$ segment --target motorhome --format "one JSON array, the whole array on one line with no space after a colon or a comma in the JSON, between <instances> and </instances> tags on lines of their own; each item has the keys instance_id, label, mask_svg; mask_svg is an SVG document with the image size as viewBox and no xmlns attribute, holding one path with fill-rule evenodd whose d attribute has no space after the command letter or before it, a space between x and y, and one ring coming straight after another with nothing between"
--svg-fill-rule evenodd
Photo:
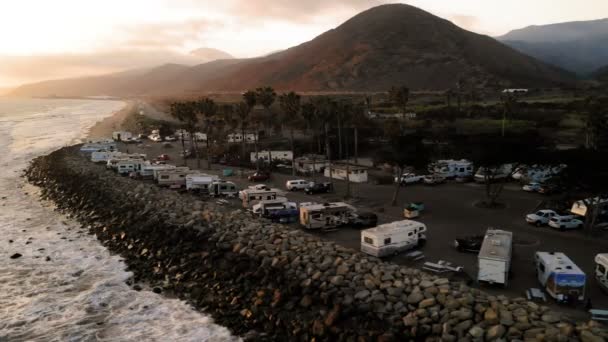
<instances>
[{"instance_id":1,"label":"motorhome","mask_svg":"<svg viewBox=\"0 0 608 342\"><path fill-rule=\"evenodd\" d=\"M416 221L408 220L403 220L377 226L372 228L361 231L361 251L368 254L378 257L383 257L397 254L404 251L420 246L424 245L426 241L426 233L427 229L425 224Z\"/></svg>"},{"instance_id":2,"label":"motorhome","mask_svg":"<svg viewBox=\"0 0 608 342\"><path fill-rule=\"evenodd\" d=\"M258 158L261 162L268 163L270 157L273 162L278 161L287 162L291 162L293 159L293 155L292 151L270 151L264 150L257 153ZM256 161L256 153L251 151L250 156L250 161L255 164Z\"/></svg>"},{"instance_id":3,"label":"motorhome","mask_svg":"<svg viewBox=\"0 0 608 342\"><path fill-rule=\"evenodd\" d=\"M133 136L131 132L123 131L116 131L112 133L112 136L113 140L118 141L123 141L130 140Z\"/></svg>"},{"instance_id":4,"label":"motorhome","mask_svg":"<svg viewBox=\"0 0 608 342\"><path fill-rule=\"evenodd\" d=\"M584 217L587 215L588 208L587 203L598 205L600 208L600 213L606 210L606 208L608 205L608 198L594 197L596 198L591 198L583 200L576 201L572 206L570 210L572 214Z\"/></svg>"},{"instance_id":5,"label":"motorhome","mask_svg":"<svg viewBox=\"0 0 608 342\"><path fill-rule=\"evenodd\" d=\"M243 140L243 135L240 133L232 133L227 135L227 141L230 143L239 143L243 142L244 139L246 144L247 143L255 143L258 137L257 134L253 133L245 133L244 138Z\"/></svg>"},{"instance_id":6,"label":"motorhome","mask_svg":"<svg viewBox=\"0 0 608 342\"><path fill-rule=\"evenodd\" d=\"M269 217L275 212L282 210L296 210L299 208L295 202L290 202L287 198L283 197L277 197L276 199L270 200L264 200L260 201L252 206L252 213L257 216L262 217Z\"/></svg>"},{"instance_id":7,"label":"motorhome","mask_svg":"<svg viewBox=\"0 0 608 342\"><path fill-rule=\"evenodd\" d=\"M486 179L490 181L502 181L507 179L511 174L513 170L513 164L505 164L496 168L480 167L475 174L474 177L475 182L481 183L485 183Z\"/></svg>"},{"instance_id":8,"label":"motorhome","mask_svg":"<svg viewBox=\"0 0 608 342\"><path fill-rule=\"evenodd\" d=\"M597 281L600 286L604 291L608 291L608 253L602 253L596 255L594 260L595 262L595 277Z\"/></svg>"},{"instance_id":9,"label":"motorhome","mask_svg":"<svg viewBox=\"0 0 608 342\"><path fill-rule=\"evenodd\" d=\"M568 165L562 164L561 165L553 166L536 165L528 166L521 166L512 174L512 178L524 182L544 182L553 177L560 174Z\"/></svg>"},{"instance_id":10,"label":"motorhome","mask_svg":"<svg viewBox=\"0 0 608 342\"><path fill-rule=\"evenodd\" d=\"M116 170L117 168L118 162L126 160L134 160L145 161L146 157L146 155L142 154L121 154L121 155L108 159L106 163L106 168Z\"/></svg>"},{"instance_id":11,"label":"motorhome","mask_svg":"<svg viewBox=\"0 0 608 342\"><path fill-rule=\"evenodd\" d=\"M154 175L155 171L168 170L177 168L175 167L177 166L166 164L147 164L149 165L144 165L140 171L136 174L136 176L144 179L154 179Z\"/></svg>"},{"instance_id":12,"label":"motorhome","mask_svg":"<svg viewBox=\"0 0 608 342\"><path fill-rule=\"evenodd\" d=\"M478 257L478 274L477 281L492 284L501 284L506 287L508 283L512 253L512 232L495 229L488 229L484 237Z\"/></svg>"},{"instance_id":13,"label":"motorhome","mask_svg":"<svg viewBox=\"0 0 608 342\"><path fill-rule=\"evenodd\" d=\"M124 160L119 160L116 164L116 171L121 175L128 175L132 172L139 172L142 168L142 167L148 163L149 162L139 159L122 159Z\"/></svg>"},{"instance_id":14,"label":"motorhome","mask_svg":"<svg viewBox=\"0 0 608 342\"><path fill-rule=\"evenodd\" d=\"M117 158L124 154L123 153L118 151L96 151L91 153L91 161L95 163L107 163L107 161L113 158Z\"/></svg>"},{"instance_id":15,"label":"motorhome","mask_svg":"<svg viewBox=\"0 0 608 342\"><path fill-rule=\"evenodd\" d=\"M448 179L459 177L472 177L474 173L473 163L465 159L460 160L439 160L429 166L429 172L436 174Z\"/></svg>"},{"instance_id":16,"label":"motorhome","mask_svg":"<svg viewBox=\"0 0 608 342\"><path fill-rule=\"evenodd\" d=\"M300 206L300 224L307 229L329 229L338 227L350 223L352 215L356 210L353 206L342 202L335 202L333 203L316 204L305 206Z\"/></svg>"},{"instance_id":17,"label":"motorhome","mask_svg":"<svg viewBox=\"0 0 608 342\"><path fill-rule=\"evenodd\" d=\"M187 174L185 184L188 191L208 193L213 182L219 180L219 176L204 174Z\"/></svg>"},{"instance_id":18,"label":"motorhome","mask_svg":"<svg viewBox=\"0 0 608 342\"><path fill-rule=\"evenodd\" d=\"M314 172L323 172L326 167L327 167L328 163L324 155L308 155L296 158L294 163L296 171L303 174L310 174Z\"/></svg>"},{"instance_id":19,"label":"motorhome","mask_svg":"<svg viewBox=\"0 0 608 342\"><path fill-rule=\"evenodd\" d=\"M279 196L284 194L284 192L277 189L271 189L267 188L261 189L249 188L239 192L239 197L242 201L243 207L247 208L261 201L266 200L274 200Z\"/></svg>"},{"instance_id":20,"label":"motorhome","mask_svg":"<svg viewBox=\"0 0 608 342\"><path fill-rule=\"evenodd\" d=\"M174 169L156 171L157 177L156 181L159 186L178 187L186 187L186 176L193 171L182 168L176 168Z\"/></svg>"},{"instance_id":21,"label":"motorhome","mask_svg":"<svg viewBox=\"0 0 608 342\"><path fill-rule=\"evenodd\" d=\"M584 300L585 295L586 275L570 258L563 253L557 252L535 252L535 264L538 280L550 296L560 302L569 303Z\"/></svg>"},{"instance_id":22,"label":"motorhome","mask_svg":"<svg viewBox=\"0 0 608 342\"><path fill-rule=\"evenodd\" d=\"M210 187L209 192L211 196L219 196L236 197L238 193L238 189L235 183L228 181L218 180L213 182Z\"/></svg>"},{"instance_id":23,"label":"motorhome","mask_svg":"<svg viewBox=\"0 0 608 342\"><path fill-rule=\"evenodd\" d=\"M347 164L333 164L330 170L330 167L324 169L324 176L328 178L338 179L343 180L348 180L354 183L366 183L368 180L368 168L362 166Z\"/></svg>"}]
</instances>

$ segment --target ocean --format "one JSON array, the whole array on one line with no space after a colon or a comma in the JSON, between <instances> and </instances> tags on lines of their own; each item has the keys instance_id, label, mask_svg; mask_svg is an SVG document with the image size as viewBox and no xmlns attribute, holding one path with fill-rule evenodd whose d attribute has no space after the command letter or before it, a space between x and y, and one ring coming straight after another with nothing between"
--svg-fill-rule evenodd
<instances>
[{"instance_id":1,"label":"ocean","mask_svg":"<svg viewBox=\"0 0 608 342\"><path fill-rule=\"evenodd\" d=\"M120 256L113 255L75 222L54 211L53 204L38 199L38 189L26 183L19 175L31 159L63 146L79 142L94 123L124 107L125 102L93 100L0 99L0 342L12 341L239 341L225 328L214 324L211 318L197 311L181 300L167 298L149 291L135 291L125 283L132 276ZM20 258L10 259L16 253L22 254Z\"/></svg>"}]
</instances>

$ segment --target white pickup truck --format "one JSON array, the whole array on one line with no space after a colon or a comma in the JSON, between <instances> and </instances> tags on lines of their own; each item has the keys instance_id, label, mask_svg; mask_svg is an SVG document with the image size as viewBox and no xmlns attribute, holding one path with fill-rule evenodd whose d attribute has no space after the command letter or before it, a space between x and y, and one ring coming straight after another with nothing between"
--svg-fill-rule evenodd
<instances>
[{"instance_id":1,"label":"white pickup truck","mask_svg":"<svg viewBox=\"0 0 608 342\"><path fill-rule=\"evenodd\" d=\"M402 184L403 185L412 184L422 182L424 178L425 177L421 175L417 175L413 173L404 173L400 178L395 176L395 180L396 184L398 182Z\"/></svg>"}]
</instances>

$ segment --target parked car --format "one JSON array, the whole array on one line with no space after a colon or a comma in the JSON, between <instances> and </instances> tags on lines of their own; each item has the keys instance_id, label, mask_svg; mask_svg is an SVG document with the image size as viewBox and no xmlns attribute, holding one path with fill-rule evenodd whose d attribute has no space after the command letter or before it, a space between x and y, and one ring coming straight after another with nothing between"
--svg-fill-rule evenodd
<instances>
[{"instance_id":1,"label":"parked car","mask_svg":"<svg viewBox=\"0 0 608 342\"><path fill-rule=\"evenodd\" d=\"M561 193L563 191L562 187L556 184L544 184L538 189L538 193L546 195Z\"/></svg>"},{"instance_id":2,"label":"parked car","mask_svg":"<svg viewBox=\"0 0 608 342\"><path fill-rule=\"evenodd\" d=\"M446 182L446 178L442 176L435 174L431 174L433 175L428 175L424 176L424 180L423 180L426 185L434 185L444 183Z\"/></svg>"},{"instance_id":3,"label":"parked car","mask_svg":"<svg viewBox=\"0 0 608 342\"><path fill-rule=\"evenodd\" d=\"M161 136L159 135L158 135L153 134L148 136L149 139L155 142L162 142L163 140Z\"/></svg>"},{"instance_id":4,"label":"parked car","mask_svg":"<svg viewBox=\"0 0 608 342\"><path fill-rule=\"evenodd\" d=\"M290 191L304 190L309 186L310 182L305 180L288 180L286 183L286 189Z\"/></svg>"},{"instance_id":5,"label":"parked car","mask_svg":"<svg viewBox=\"0 0 608 342\"><path fill-rule=\"evenodd\" d=\"M181 152L180 153L180 157L184 158L188 158L192 157L192 151L191 151L188 149L185 150Z\"/></svg>"},{"instance_id":6,"label":"parked car","mask_svg":"<svg viewBox=\"0 0 608 342\"><path fill-rule=\"evenodd\" d=\"M424 177L425 176L419 175L417 175L413 173L406 173L399 177L395 177L395 183L400 182L402 186L403 185L418 183L422 181Z\"/></svg>"},{"instance_id":7,"label":"parked car","mask_svg":"<svg viewBox=\"0 0 608 342\"><path fill-rule=\"evenodd\" d=\"M538 192L542 185L541 183L535 182L530 182L532 183L525 184L522 188L524 191L531 192Z\"/></svg>"},{"instance_id":8,"label":"parked car","mask_svg":"<svg viewBox=\"0 0 608 342\"><path fill-rule=\"evenodd\" d=\"M535 213L533 213L526 215L526 221L531 224L538 226L544 225L548 224L550 219L558 215L555 211L551 210L545 210L547 209L543 210L540 210Z\"/></svg>"},{"instance_id":9,"label":"parked car","mask_svg":"<svg viewBox=\"0 0 608 342\"><path fill-rule=\"evenodd\" d=\"M176 137L172 136L165 136L164 139L166 141L176 141L177 139Z\"/></svg>"},{"instance_id":10,"label":"parked car","mask_svg":"<svg viewBox=\"0 0 608 342\"><path fill-rule=\"evenodd\" d=\"M458 238L454 240L454 245L456 249L460 252L464 252L477 253L479 252L484 239L484 235L475 235L473 236L469 236L462 238Z\"/></svg>"},{"instance_id":11,"label":"parked car","mask_svg":"<svg viewBox=\"0 0 608 342\"><path fill-rule=\"evenodd\" d=\"M320 193L327 193L331 192L332 188L332 184L328 182L323 182L325 183L310 183L305 189L305 193L310 195Z\"/></svg>"},{"instance_id":12,"label":"parked car","mask_svg":"<svg viewBox=\"0 0 608 342\"><path fill-rule=\"evenodd\" d=\"M359 213L354 213L352 218L351 219L351 224L354 226L364 228L373 227L377 226L378 218L376 214L371 212L357 212Z\"/></svg>"},{"instance_id":13,"label":"parked car","mask_svg":"<svg viewBox=\"0 0 608 342\"><path fill-rule=\"evenodd\" d=\"M256 172L248 176L248 180L251 181L257 182L260 181L266 181L269 179L270 175L264 172Z\"/></svg>"},{"instance_id":14,"label":"parked car","mask_svg":"<svg viewBox=\"0 0 608 342\"><path fill-rule=\"evenodd\" d=\"M461 183L468 183L473 181L474 179L474 177L472 176L457 176L455 179L456 182Z\"/></svg>"},{"instance_id":15,"label":"parked car","mask_svg":"<svg viewBox=\"0 0 608 342\"><path fill-rule=\"evenodd\" d=\"M147 135L143 134L138 134L137 137L139 139L146 139L148 138Z\"/></svg>"},{"instance_id":16,"label":"parked car","mask_svg":"<svg viewBox=\"0 0 608 342\"><path fill-rule=\"evenodd\" d=\"M165 154L163 154L159 155L156 159L156 160L161 161L169 161L170 159L169 155Z\"/></svg>"},{"instance_id":17,"label":"parked car","mask_svg":"<svg viewBox=\"0 0 608 342\"><path fill-rule=\"evenodd\" d=\"M580 220L570 215L565 216L555 216L549 220L549 226L556 229L566 230L569 229L582 229L584 225L583 221Z\"/></svg>"}]
</instances>

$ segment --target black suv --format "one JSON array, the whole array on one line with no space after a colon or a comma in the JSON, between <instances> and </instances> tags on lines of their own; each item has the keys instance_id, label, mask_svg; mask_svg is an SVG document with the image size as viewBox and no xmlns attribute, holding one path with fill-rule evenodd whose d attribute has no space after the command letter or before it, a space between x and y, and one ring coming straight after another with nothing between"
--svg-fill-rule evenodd
<instances>
[{"instance_id":1,"label":"black suv","mask_svg":"<svg viewBox=\"0 0 608 342\"><path fill-rule=\"evenodd\" d=\"M327 182L323 183L313 183L305 188L305 193L311 195L311 194L324 193L328 193L332 191L332 187L331 183Z\"/></svg>"}]
</instances>

